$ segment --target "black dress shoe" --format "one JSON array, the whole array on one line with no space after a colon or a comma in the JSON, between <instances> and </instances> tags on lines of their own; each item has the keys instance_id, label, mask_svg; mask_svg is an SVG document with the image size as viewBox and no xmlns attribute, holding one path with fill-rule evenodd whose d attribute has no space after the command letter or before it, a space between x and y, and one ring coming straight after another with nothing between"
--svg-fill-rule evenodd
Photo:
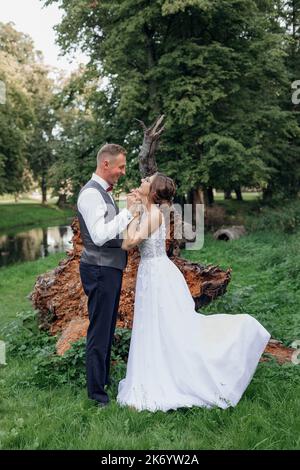
<instances>
[{"instance_id":1,"label":"black dress shoe","mask_svg":"<svg viewBox=\"0 0 300 470\"><path fill-rule=\"evenodd\" d=\"M97 407L102 408L106 407L107 405L108 407L109 402L97 402Z\"/></svg>"},{"instance_id":2,"label":"black dress shoe","mask_svg":"<svg viewBox=\"0 0 300 470\"><path fill-rule=\"evenodd\" d=\"M109 403L109 401L105 402L98 401L94 399L89 399L89 403L90 402L92 406L100 407L102 408L108 405Z\"/></svg>"}]
</instances>

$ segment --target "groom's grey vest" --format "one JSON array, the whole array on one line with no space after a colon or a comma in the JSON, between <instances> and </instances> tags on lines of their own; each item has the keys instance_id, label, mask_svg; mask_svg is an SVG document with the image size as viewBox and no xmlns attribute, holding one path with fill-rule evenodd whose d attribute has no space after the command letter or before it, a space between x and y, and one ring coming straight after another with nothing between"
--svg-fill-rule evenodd
<instances>
[{"instance_id":1,"label":"groom's grey vest","mask_svg":"<svg viewBox=\"0 0 300 470\"><path fill-rule=\"evenodd\" d=\"M81 236L84 248L83 249L81 257L81 261L88 264L111 267L123 270L126 266L127 262L127 252L121 249L122 239L118 234L115 239L111 239L101 246L95 245L92 240L83 218L77 207L78 218L80 225ZM94 180L91 179L80 191L79 196L85 189L94 188L98 190L103 198L107 206L107 210L104 216L105 222L106 223L112 220L119 211L118 206L114 204L111 198L105 189L98 183Z\"/></svg>"}]
</instances>

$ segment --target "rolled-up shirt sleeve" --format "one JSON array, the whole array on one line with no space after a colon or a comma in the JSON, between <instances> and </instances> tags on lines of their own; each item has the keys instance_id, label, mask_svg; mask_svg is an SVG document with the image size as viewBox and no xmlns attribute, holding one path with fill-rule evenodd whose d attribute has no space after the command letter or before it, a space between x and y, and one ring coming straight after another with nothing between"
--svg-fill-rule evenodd
<instances>
[{"instance_id":1,"label":"rolled-up shirt sleeve","mask_svg":"<svg viewBox=\"0 0 300 470\"><path fill-rule=\"evenodd\" d=\"M95 245L101 246L110 240L116 238L117 235L122 233L133 218L132 213L126 209L121 210L110 222L105 222L105 214L108 209L99 191L93 188L88 188L81 192L78 200L77 207L83 218L92 240Z\"/></svg>"}]
</instances>

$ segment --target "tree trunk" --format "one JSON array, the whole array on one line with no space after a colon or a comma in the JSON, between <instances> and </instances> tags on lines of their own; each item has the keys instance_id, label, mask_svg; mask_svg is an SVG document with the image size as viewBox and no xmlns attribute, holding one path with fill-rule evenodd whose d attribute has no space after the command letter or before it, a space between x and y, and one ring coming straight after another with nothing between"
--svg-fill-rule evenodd
<instances>
[{"instance_id":1,"label":"tree trunk","mask_svg":"<svg viewBox=\"0 0 300 470\"><path fill-rule=\"evenodd\" d=\"M44 228L42 229L43 235L43 240L42 245L43 243L44 254L43 252L44 257L48 256L49 252L48 247L48 230Z\"/></svg>"},{"instance_id":2,"label":"tree trunk","mask_svg":"<svg viewBox=\"0 0 300 470\"><path fill-rule=\"evenodd\" d=\"M56 204L59 208L65 208L67 205L67 195L65 194L59 194L58 200Z\"/></svg>"},{"instance_id":3,"label":"tree trunk","mask_svg":"<svg viewBox=\"0 0 300 470\"><path fill-rule=\"evenodd\" d=\"M263 201L266 202L270 201L272 199L273 195L273 189L270 183L268 183L267 187L263 189Z\"/></svg>"},{"instance_id":4,"label":"tree trunk","mask_svg":"<svg viewBox=\"0 0 300 470\"><path fill-rule=\"evenodd\" d=\"M47 200L47 185L46 178L43 174L41 183L42 199L42 204L46 204Z\"/></svg>"},{"instance_id":5,"label":"tree trunk","mask_svg":"<svg viewBox=\"0 0 300 470\"><path fill-rule=\"evenodd\" d=\"M241 187L239 186L235 188L235 191L237 200L242 201L243 201L242 193L241 191Z\"/></svg>"},{"instance_id":6,"label":"tree trunk","mask_svg":"<svg viewBox=\"0 0 300 470\"><path fill-rule=\"evenodd\" d=\"M153 124L150 128L147 128L143 122L139 120L137 120L141 125L144 131L144 134L142 146L140 148L139 157L139 168L141 177L150 176L157 172L157 167L156 160L154 155L157 147L160 136L164 130L164 125L160 129L159 127L164 119L164 115L161 115Z\"/></svg>"},{"instance_id":7,"label":"tree trunk","mask_svg":"<svg viewBox=\"0 0 300 470\"><path fill-rule=\"evenodd\" d=\"M202 196L203 203L205 206L209 206L213 204L214 200L213 189L211 186L204 186L203 185L202 190L203 198Z\"/></svg>"},{"instance_id":8,"label":"tree trunk","mask_svg":"<svg viewBox=\"0 0 300 470\"><path fill-rule=\"evenodd\" d=\"M181 206L183 210L185 204L189 203L188 202L188 200L186 196L184 195L179 195L175 194L174 200L174 204L177 204Z\"/></svg>"},{"instance_id":9,"label":"tree trunk","mask_svg":"<svg viewBox=\"0 0 300 470\"><path fill-rule=\"evenodd\" d=\"M143 29L144 29L146 48L147 59L148 65L148 70L150 71L154 69L156 65L157 60L156 59L156 46L155 42L153 38L155 31L149 27L146 23ZM157 92L157 82L152 76L148 81L148 90L149 98L148 102L152 112L154 116L160 115L160 107L158 101L159 94Z\"/></svg>"},{"instance_id":10,"label":"tree trunk","mask_svg":"<svg viewBox=\"0 0 300 470\"><path fill-rule=\"evenodd\" d=\"M214 202L214 198L213 189L210 185L208 188L207 186L207 197L208 205L212 205Z\"/></svg>"},{"instance_id":11,"label":"tree trunk","mask_svg":"<svg viewBox=\"0 0 300 470\"><path fill-rule=\"evenodd\" d=\"M231 190L227 190L229 189L225 190L224 191L224 199L227 200L232 199L232 197Z\"/></svg>"},{"instance_id":12,"label":"tree trunk","mask_svg":"<svg viewBox=\"0 0 300 470\"><path fill-rule=\"evenodd\" d=\"M193 189L192 192L192 203L193 207L192 212L192 224L195 228L196 222L196 215L197 205L204 204L205 199L204 197L204 193L201 187L196 188L198 189Z\"/></svg>"}]
</instances>

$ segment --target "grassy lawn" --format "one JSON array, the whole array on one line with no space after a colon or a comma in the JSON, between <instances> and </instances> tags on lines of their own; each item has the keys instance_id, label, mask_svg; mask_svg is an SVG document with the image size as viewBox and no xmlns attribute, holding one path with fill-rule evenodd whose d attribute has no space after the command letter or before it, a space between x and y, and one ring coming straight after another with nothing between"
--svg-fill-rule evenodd
<instances>
[{"instance_id":1,"label":"grassy lawn","mask_svg":"<svg viewBox=\"0 0 300 470\"><path fill-rule=\"evenodd\" d=\"M0 309L0 328L5 324L16 317L16 313L31 308L31 304L27 297L32 290L36 279L39 275L51 270L56 266L60 260L66 257L65 253L57 253L45 258L41 258L35 261L31 261L23 263L17 263L11 266L0 268L0 296L1 300Z\"/></svg>"},{"instance_id":2,"label":"grassy lawn","mask_svg":"<svg viewBox=\"0 0 300 470\"><path fill-rule=\"evenodd\" d=\"M36 193L35 197L32 193L24 193L19 196L17 203L21 203L28 204L32 204L41 203L42 201L42 195ZM5 194L0 196L0 204L11 203L15 204L16 202L14 195L10 194ZM48 195L47 200L47 204L51 205L56 203L58 199L58 196L56 196L52 197Z\"/></svg>"},{"instance_id":3,"label":"grassy lawn","mask_svg":"<svg viewBox=\"0 0 300 470\"><path fill-rule=\"evenodd\" d=\"M19 355L18 357L7 357L7 366L0 369L0 448L7 449L217 449L300 449L300 365L290 364L280 367L274 362L260 363L252 381L236 408L207 410L199 408L183 409L166 413L137 412L119 407L115 401L120 373L113 368L113 384L110 389L111 405L103 410L95 409L87 400L85 387L74 387L71 383L57 387L39 387L32 385L29 378L34 367L32 361ZM300 233L284 234L269 232L256 232L233 242L216 242L211 235L206 235L203 249L199 251L187 251L182 254L192 260L207 264L219 264L222 268L233 267L232 279L227 293L207 308L202 309L202 313L248 313L254 316L271 332L272 336L289 344L300 337ZM3 326L15 318L18 311L31 308L26 295L32 290L37 275L57 266L59 260L63 258L62 254L38 260L0 269L0 321Z\"/></svg>"},{"instance_id":4,"label":"grassy lawn","mask_svg":"<svg viewBox=\"0 0 300 470\"><path fill-rule=\"evenodd\" d=\"M20 203L4 204L0 204L0 232L25 226L49 225L51 223L58 223L63 222L74 215L74 211L71 209L65 209L63 210L54 205L43 206L43 205L35 203Z\"/></svg>"},{"instance_id":5,"label":"grassy lawn","mask_svg":"<svg viewBox=\"0 0 300 470\"><path fill-rule=\"evenodd\" d=\"M242 195L244 201L246 201L257 200L261 195L261 193L252 191L254 192L243 192ZM215 201L223 201L224 199L224 192L217 192L217 190L214 194L214 197ZM234 192L232 192L232 200L236 200L236 196Z\"/></svg>"}]
</instances>

